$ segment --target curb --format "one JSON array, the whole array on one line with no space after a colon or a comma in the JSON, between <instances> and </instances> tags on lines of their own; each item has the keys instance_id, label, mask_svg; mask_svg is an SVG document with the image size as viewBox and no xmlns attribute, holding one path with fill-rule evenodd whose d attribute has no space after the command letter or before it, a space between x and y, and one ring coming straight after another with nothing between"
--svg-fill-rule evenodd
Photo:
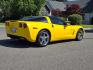
<instances>
[{"instance_id":1,"label":"curb","mask_svg":"<svg viewBox=\"0 0 93 70\"><path fill-rule=\"evenodd\" d=\"M84 28L84 30L93 30L93 28Z\"/></svg>"},{"instance_id":2,"label":"curb","mask_svg":"<svg viewBox=\"0 0 93 70\"><path fill-rule=\"evenodd\" d=\"M84 31L87 33L93 33L93 28L84 28Z\"/></svg>"}]
</instances>

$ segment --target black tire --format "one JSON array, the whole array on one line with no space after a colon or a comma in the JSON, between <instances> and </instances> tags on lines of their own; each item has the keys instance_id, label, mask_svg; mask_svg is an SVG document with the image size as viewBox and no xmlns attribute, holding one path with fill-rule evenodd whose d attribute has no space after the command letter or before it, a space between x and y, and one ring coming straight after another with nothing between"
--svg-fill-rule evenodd
<instances>
[{"instance_id":1,"label":"black tire","mask_svg":"<svg viewBox=\"0 0 93 70\"><path fill-rule=\"evenodd\" d=\"M36 40L36 44L39 46L43 47L47 46L50 41L50 35L48 31L46 30L41 30L38 35Z\"/></svg>"},{"instance_id":2,"label":"black tire","mask_svg":"<svg viewBox=\"0 0 93 70\"><path fill-rule=\"evenodd\" d=\"M77 33L76 38L77 41L81 41L83 39L84 31L80 29L79 29Z\"/></svg>"},{"instance_id":3,"label":"black tire","mask_svg":"<svg viewBox=\"0 0 93 70\"><path fill-rule=\"evenodd\" d=\"M18 38L10 37L10 39L16 40Z\"/></svg>"}]
</instances>

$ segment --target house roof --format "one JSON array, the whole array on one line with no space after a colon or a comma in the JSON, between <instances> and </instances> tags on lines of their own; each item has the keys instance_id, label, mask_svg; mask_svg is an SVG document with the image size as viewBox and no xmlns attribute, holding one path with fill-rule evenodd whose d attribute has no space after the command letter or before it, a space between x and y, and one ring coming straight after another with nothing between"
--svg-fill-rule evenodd
<instances>
[{"instance_id":1,"label":"house roof","mask_svg":"<svg viewBox=\"0 0 93 70\"><path fill-rule=\"evenodd\" d=\"M56 9L60 9L61 11L65 11L66 9L66 4L62 3L64 2L52 1L46 1L46 5L48 6L50 10Z\"/></svg>"},{"instance_id":2,"label":"house roof","mask_svg":"<svg viewBox=\"0 0 93 70\"><path fill-rule=\"evenodd\" d=\"M82 9L87 13L89 13L93 12L93 0L89 0L91 1L87 2L86 6Z\"/></svg>"}]
</instances>

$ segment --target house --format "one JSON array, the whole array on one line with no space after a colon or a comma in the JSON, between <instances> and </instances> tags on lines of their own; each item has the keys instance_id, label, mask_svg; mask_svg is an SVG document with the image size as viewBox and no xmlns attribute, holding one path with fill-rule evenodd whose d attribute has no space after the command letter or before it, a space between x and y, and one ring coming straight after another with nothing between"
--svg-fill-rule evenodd
<instances>
[{"instance_id":1,"label":"house","mask_svg":"<svg viewBox=\"0 0 93 70\"><path fill-rule=\"evenodd\" d=\"M84 19L84 24L88 24L92 23L93 25L93 0L55 0L57 1L61 1L65 3L67 5L76 4L80 5Z\"/></svg>"},{"instance_id":2,"label":"house","mask_svg":"<svg viewBox=\"0 0 93 70\"><path fill-rule=\"evenodd\" d=\"M84 17L84 22L82 23L86 24L90 24L92 19L93 19L93 0L67 0L69 1L64 1L64 3L69 5L73 4L77 4L80 5L82 12L82 13ZM93 21L92 20L92 22L93 22Z\"/></svg>"},{"instance_id":3,"label":"house","mask_svg":"<svg viewBox=\"0 0 93 70\"><path fill-rule=\"evenodd\" d=\"M41 8L40 15L44 15L42 16L46 15L51 16L52 14L52 10L60 9L60 11L66 11L66 4L65 4L62 2L55 1L47 0L44 6L44 7Z\"/></svg>"},{"instance_id":4,"label":"house","mask_svg":"<svg viewBox=\"0 0 93 70\"><path fill-rule=\"evenodd\" d=\"M52 10L55 9L59 8L60 10L65 11L66 11L66 5L76 4L80 5L84 19L83 23L84 21L84 24L88 24L93 23L92 18L93 20L93 0L46 0L45 6L43 7L42 8L41 13L40 11L41 15L52 15Z\"/></svg>"}]
</instances>

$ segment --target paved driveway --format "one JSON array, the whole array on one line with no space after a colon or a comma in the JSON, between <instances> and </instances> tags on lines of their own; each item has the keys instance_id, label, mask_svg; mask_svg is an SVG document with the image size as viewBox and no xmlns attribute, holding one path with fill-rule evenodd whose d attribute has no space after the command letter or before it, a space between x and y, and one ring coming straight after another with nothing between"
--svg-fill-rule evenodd
<instances>
[{"instance_id":1,"label":"paved driveway","mask_svg":"<svg viewBox=\"0 0 93 70\"><path fill-rule=\"evenodd\" d=\"M0 31L0 70L93 70L93 32L91 31L86 33L83 40L81 41L63 41L52 43L46 47L38 47L33 44L29 43L25 41L15 40L10 40L10 39L6 37L5 30L1 28Z\"/></svg>"}]
</instances>

